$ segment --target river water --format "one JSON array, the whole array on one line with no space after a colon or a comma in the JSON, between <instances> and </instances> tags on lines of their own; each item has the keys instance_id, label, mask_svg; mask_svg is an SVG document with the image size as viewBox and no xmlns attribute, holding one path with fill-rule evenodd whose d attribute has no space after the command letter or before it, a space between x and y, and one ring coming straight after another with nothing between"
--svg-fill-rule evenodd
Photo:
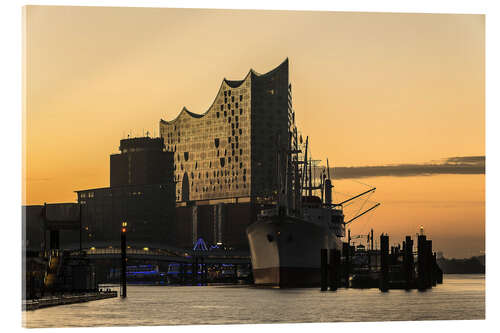
<instances>
[{"instance_id":1,"label":"river water","mask_svg":"<svg viewBox=\"0 0 500 333\"><path fill-rule=\"evenodd\" d=\"M23 312L24 327L72 327L164 325L285 323L385 321L439 320L485 319L485 275L445 275L443 284L425 292L396 290L382 293L377 289L340 289L335 292L320 292L319 288L295 289L268 289L244 286L127 286L128 295L127 299L115 298L77 304L59 306Z\"/></svg>"}]
</instances>

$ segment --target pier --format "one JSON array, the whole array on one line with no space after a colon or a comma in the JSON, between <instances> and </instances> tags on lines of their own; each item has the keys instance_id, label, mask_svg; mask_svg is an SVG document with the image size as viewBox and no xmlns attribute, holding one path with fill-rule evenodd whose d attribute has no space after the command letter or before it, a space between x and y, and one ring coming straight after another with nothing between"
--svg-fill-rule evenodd
<instances>
[{"instance_id":1,"label":"pier","mask_svg":"<svg viewBox=\"0 0 500 333\"><path fill-rule=\"evenodd\" d=\"M362 245L355 247L350 244L351 239L349 234L349 242L343 243L342 254L337 250L330 250L328 257L326 249L321 249L321 291L335 291L338 287L353 288L378 288L382 292L386 292L392 289L400 289L425 291L443 282L443 273L436 261L436 253L432 251L432 242L422 232L417 238L417 248L415 252L412 236L406 236L402 244L389 247L389 234L380 234L380 249L373 249L373 235L371 239L371 248L368 249Z\"/></svg>"},{"instance_id":2,"label":"pier","mask_svg":"<svg viewBox=\"0 0 500 333\"><path fill-rule=\"evenodd\" d=\"M22 305L24 311L27 311L54 306L86 302L117 297L117 291L107 290L108 291L103 291L73 295L65 295L53 296L36 299L24 300Z\"/></svg>"}]
</instances>

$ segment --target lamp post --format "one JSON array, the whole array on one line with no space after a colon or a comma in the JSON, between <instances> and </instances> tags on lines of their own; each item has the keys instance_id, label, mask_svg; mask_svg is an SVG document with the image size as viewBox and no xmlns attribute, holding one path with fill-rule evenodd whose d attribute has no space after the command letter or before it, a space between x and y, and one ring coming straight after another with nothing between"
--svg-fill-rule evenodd
<instances>
[{"instance_id":1,"label":"lamp post","mask_svg":"<svg viewBox=\"0 0 500 333\"><path fill-rule=\"evenodd\" d=\"M125 222L122 222L121 233L121 283L121 295L122 299L127 297L126 284L126 261L127 263L126 254L126 238L127 226L127 222L123 221Z\"/></svg>"}]
</instances>

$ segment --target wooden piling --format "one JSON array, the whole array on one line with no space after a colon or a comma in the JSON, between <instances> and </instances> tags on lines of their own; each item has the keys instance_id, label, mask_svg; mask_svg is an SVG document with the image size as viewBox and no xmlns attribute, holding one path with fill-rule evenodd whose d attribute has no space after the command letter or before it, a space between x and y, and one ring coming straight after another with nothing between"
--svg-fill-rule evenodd
<instances>
[{"instance_id":1,"label":"wooden piling","mask_svg":"<svg viewBox=\"0 0 500 333\"><path fill-rule=\"evenodd\" d=\"M404 277L406 284L406 290L407 290L411 289L413 282L414 263L413 252L413 241L410 236L406 236L406 238L404 244L403 268L404 270Z\"/></svg>"},{"instance_id":2,"label":"wooden piling","mask_svg":"<svg viewBox=\"0 0 500 333\"><path fill-rule=\"evenodd\" d=\"M422 291L426 289L425 276L425 263L426 255L425 257L426 248L425 250L426 245L425 243L426 239L426 235L420 235L418 236L417 245L417 274L418 272L417 279L417 286L418 290Z\"/></svg>"},{"instance_id":3,"label":"wooden piling","mask_svg":"<svg viewBox=\"0 0 500 333\"><path fill-rule=\"evenodd\" d=\"M431 267L432 271L432 285L433 287L436 286L437 282L437 270L436 268L437 264L436 259L436 255L435 251L432 255L432 263Z\"/></svg>"},{"instance_id":4,"label":"wooden piling","mask_svg":"<svg viewBox=\"0 0 500 333\"><path fill-rule=\"evenodd\" d=\"M321 261L321 265L320 269L321 273L321 291L325 291L327 290L328 272L327 249L321 249L320 251Z\"/></svg>"},{"instance_id":5,"label":"wooden piling","mask_svg":"<svg viewBox=\"0 0 500 333\"><path fill-rule=\"evenodd\" d=\"M336 249L330 249L329 258L329 287L330 291L336 291L338 287L339 283L340 271L340 251Z\"/></svg>"},{"instance_id":6,"label":"wooden piling","mask_svg":"<svg viewBox=\"0 0 500 333\"><path fill-rule=\"evenodd\" d=\"M432 244L432 240L426 240L425 249L426 253L425 254L426 257L425 262L425 272L426 282L425 284L426 288L432 288L433 284L433 263Z\"/></svg>"},{"instance_id":7,"label":"wooden piling","mask_svg":"<svg viewBox=\"0 0 500 333\"><path fill-rule=\"evenodd\" d=\"M389 291L389 264L388 260L389 244L389 236L381 234L380 239L380 244L381 266L381 271L379 285L379 289L383 292Z\"/></svg>"}]
</instances>

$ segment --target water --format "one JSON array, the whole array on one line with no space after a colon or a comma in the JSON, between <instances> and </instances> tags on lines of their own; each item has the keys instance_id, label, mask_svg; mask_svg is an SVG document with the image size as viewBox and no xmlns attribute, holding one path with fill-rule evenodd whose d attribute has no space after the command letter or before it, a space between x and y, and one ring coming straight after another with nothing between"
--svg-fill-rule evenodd
<instances>
[{"instance_id":1,"label":"water","mask_svg":"<svg viewBox=\"0 0 500 333\"><path fill-rule=\"evenodd\" d=\"M23 313L24 324L28 327L132 326L199 324L245 324L268 323L298 323L349 321L353 322L370 321L452 320L473 319L485 319L485 275L445 275L443 284L425 292L397 290L382 294L378 289L340 289L336 292L320 292L319 288L297 289L266 289L247 286L168 286L128 286L128 299L116 298L35 310Z\"/></svg>"}]
</instances>

